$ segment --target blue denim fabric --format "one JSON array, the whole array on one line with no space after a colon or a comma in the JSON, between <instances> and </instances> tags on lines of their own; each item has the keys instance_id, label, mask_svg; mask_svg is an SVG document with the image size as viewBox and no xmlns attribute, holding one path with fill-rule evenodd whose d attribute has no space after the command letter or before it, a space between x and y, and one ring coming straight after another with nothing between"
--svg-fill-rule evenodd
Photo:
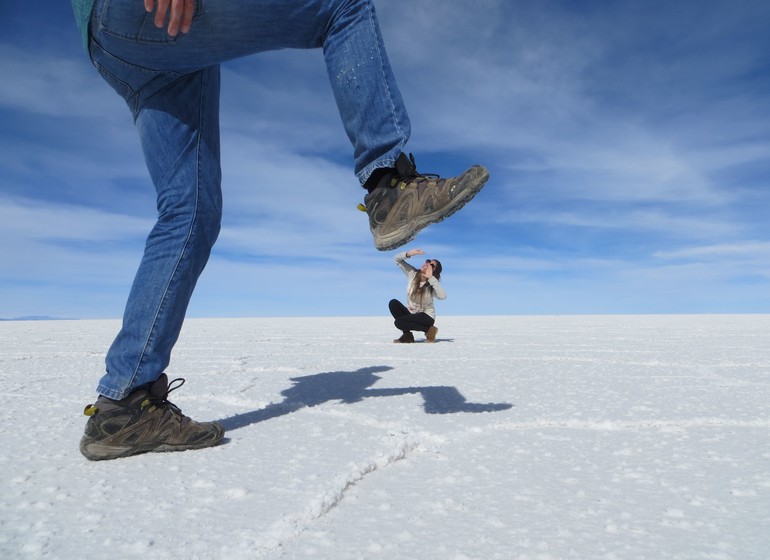
<instances>
[{"instance_id":1,"label":"blue denim fabric","mask_svg":"<svg viewBox=\"0 0 770 560\"><path fill-rule=\"evenodd\" d=\"M172 37L155 27L141 0L97 0L91 20L89 50L92 61L105 80L125 99L133 115L150 175L157 191L158 219L150 235L126 305L122 328L108 352L105 373L96 391L114 400L127 396L133 389L157 379L169 363L171 351L178 337L192 292L219 233L222 206L219 134L219 63L243 56L283 48L322 48L331 85L345 129L353 146L356 175L362 184L375 168L392 166L409 138L410 123L386 55L372 0L197 0L196 13L189 33Z\"/></svg>"}]
</instances>

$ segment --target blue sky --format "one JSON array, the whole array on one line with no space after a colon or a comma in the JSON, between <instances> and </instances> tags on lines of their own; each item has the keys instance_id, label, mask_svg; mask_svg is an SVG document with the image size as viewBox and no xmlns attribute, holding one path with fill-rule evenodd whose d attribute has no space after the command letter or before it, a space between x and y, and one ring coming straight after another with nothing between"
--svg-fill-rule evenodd
<instances>
[{"instance_id":1,"label":"blue sky","mask_svg":"<svg viewBox=\"0 0 770 560\"><path fill-rule=\"evenodd\" d=\"M770 3L761 1L651 1L377 0L376 5L388 51L412 121L413 133L408 150L414 153L420 170L449 176L476 162L488 166L492 175L486 189L460 213L422 232L411 245L442 261L448 299L438 304L438 314L770 313L770 33ZM127 108L92 69L82 50L68 3L63 0L42 0L0 7L0 111L0 318L34 315L87 318L119 318L154 215L154 197ZM387 315L387 300L405 295L405 280L389 253L374 250L365 215L354 208L364 195L352 174L352 158L318 51L280 51L225 64L222 81L222 136L225 213L221 236L192 301L189 317Z\"/></svg>"}]
</instances>

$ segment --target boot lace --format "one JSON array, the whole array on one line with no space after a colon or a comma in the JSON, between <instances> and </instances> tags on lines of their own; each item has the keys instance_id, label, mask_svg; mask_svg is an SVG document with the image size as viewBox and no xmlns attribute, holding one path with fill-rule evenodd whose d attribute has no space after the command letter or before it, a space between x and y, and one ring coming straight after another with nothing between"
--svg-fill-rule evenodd
<instances>
[{"instance_id":1,"label":"boot lace","mask_svg":"<svg viewBox=\"0 0 770 560\"><path fill-rule=\"evenodd\" d=\"M400 188L404 188L409 181L434 180L441 178L438 174L430 173L421 173L416 170L416 165L414 157L412 153L407 156L402 153L396 161L396 171L390 185L394 187L400 183Z\"/></svg>"},{"instance_id":2,"label":"boot lace","mask_svg":"<svg viewBox=\"0 0 770 560\"><path fill-rule=\"evenodd\" d=\"M389 187L394 188L398 187L403 191L409 184L441 179L439 175L434 173L423 173L417 172L415 160L412 152L408 156L402 152L397 159L395 163L395 167L389 175ZM359 203L356 207L360 212L366 212L367 210L364 204Z\"/></svg>"},{"instance_id":3,"label":"boot lace","mask_svg":"<svg viewBox=\"0 0 770 560\"><path fill-rule=\"evenodd\" d=\"M190 418L184 415L179 407L168 400L168 395L173 391L183 386L185 382L185 378L176 378L168 383L165 393L158 395L149 394L141 404L142 409L149 406L149 410L152 411L157 408L164 411L164 420L168 420L172 416L178 415L183 426L190 422Z\"/></svg>"}]
</instances>

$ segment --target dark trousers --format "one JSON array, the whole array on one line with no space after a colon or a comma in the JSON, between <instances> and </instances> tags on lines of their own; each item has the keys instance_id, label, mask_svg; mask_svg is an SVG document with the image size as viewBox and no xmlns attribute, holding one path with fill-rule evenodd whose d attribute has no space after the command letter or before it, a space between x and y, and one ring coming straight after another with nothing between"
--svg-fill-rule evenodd
<instances>
[{"instance_id":1,"label":"dark trousers","mask_svg":"<svg viewBox=\"0 0 770 560\"><path fill-rule=\"evenodd\" d=\"M392 299L389 303L389 309L391 314L395 320L394 323L397 329L404 331L416 331L425 332L434 324L435 320L429 315L423 312L415 313L411 313L406 306L396 299Z\"/></svg>"}]
</instances>

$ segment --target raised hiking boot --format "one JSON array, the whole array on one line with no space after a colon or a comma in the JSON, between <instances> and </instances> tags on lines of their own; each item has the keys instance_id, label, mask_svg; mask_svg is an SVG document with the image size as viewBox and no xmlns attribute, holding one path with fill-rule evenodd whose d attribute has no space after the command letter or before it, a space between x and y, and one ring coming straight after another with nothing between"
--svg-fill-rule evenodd
<instances>
[{"instance_id":1,"label":"raised hiking boot","mask_svg":"<svg viewBox=\"0 0 770 560\"><path fill-rule=\"evenodd\" d=\"M489 177L487 169L476 164L459 176L445 179L433 174L421 174L417 172L413 156L401 153L396 162L396 167L376 170L364 186L370 191L365 197L364 205L358 207L367 212L376 248L381 251L392 250L412 240L419 231L430 225L441 221L459 210L482 189Z\"/></svg>"},{"instance_id":2,"label":"raised hiking boot","mask_svg":"<svg viewBox=\"0 0 770 560\"><path fill-rule=\"evenodd\" d=\"M224 438L224 429L216 422L199 423L184 415L179 408L167 400L169 393L184 384L184 379L180 378L169 383L165 373L153 383L136 390L124 399L116 401L100 396L95 404L86 406L84 414L89 417L80 445L80 452L89 460L103 460L120 458L147 452L178 451L208 447L218 444Z\"/></svg>"}]
</instances>

